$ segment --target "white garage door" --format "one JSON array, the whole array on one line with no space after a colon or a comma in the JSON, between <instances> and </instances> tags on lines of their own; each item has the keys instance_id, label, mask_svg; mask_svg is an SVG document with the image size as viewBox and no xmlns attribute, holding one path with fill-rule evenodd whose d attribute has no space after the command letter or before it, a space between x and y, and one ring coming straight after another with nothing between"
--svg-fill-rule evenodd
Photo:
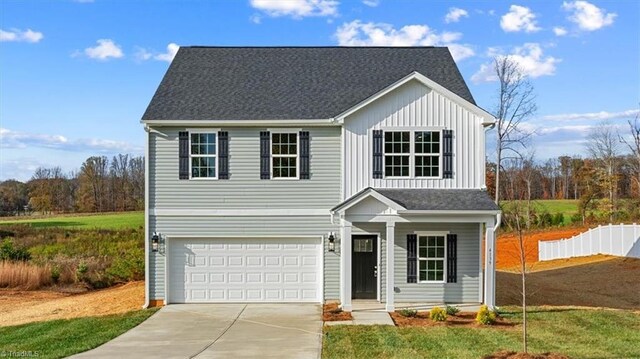
<instances>
[{"instance_id":1,"label":"white garage door","mask_svg":"<svg viewBox=\"0 0 640 359\"><path fill-rule=\"evenodd\" d=\"M320 302L321 282L321 245L318 239L170 239L169 258L169 303L224 302Z\"/></svg>"}]
</instances>

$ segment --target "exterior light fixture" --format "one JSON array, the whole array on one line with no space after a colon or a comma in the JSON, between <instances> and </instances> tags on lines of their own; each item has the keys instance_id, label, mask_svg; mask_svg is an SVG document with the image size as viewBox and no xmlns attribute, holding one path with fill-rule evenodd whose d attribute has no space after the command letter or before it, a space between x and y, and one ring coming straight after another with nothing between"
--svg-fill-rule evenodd
<instances>
[{"instance_id":1,"label":"exterior light fixture","mask_svg":"<svg viewBox=\"0 0 640 359\"><path fill-rule=\"evenodd\" d=\"M335 236L333 232L330 232L328 238L328 251L331 252L335 252Z\"/></svg>"},{"instance_id":2,"label":"exterior light fixture","mask_svg":"<svg viewBox=\"0 0 640 359\"><path fill-rule=\"evenodd\" d=\"M151 239L151 242L152 252L158 252L159 248L159 237L158 233L153 233L153 235Z\"/></svg>"}]
</instances>

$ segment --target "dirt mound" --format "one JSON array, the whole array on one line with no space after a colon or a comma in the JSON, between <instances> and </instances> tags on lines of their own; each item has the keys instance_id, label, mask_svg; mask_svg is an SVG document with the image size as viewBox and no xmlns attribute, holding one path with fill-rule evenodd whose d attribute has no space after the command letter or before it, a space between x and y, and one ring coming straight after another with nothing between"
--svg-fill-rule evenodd
<instances>
[{"instance_id":1,"label":"dirt mound","mask_svg":"<svg viewBox=\"0 0 640 359\"><path fill-rule=\"evenodd\" d=\"M529 263L534 263L538 261L538 241L542 241L557 240L572 237L589 229L585 227L575 227L573 228L556 228L527 233L524 238L526 261ZM518 236L514 233L499 234L496 243L497 247L496 254L496 265L497 269L503 269L512 268L519 265L520 261L520 254Z\"/></svg>"},{"instance_id":2,"label":"dirt mound","mask_svg":"<svg viewBox=\"0 0 640 359\"><path fill-rule=\"evenodd\" d=\"M534 272L527 275L527 299L528 305L575 306L602 307L624 309L640 309L640 259L630 258L613 257L609 259L590 263ZM520 274L498 271L496 278L496 297L498 305L520 305L521 295L521 281Z\"/></svg>"},{"instance_id":3,"label":"dirt mound","mask_svg":"<svg viewBox=\"0 0 640 359\"><path fill-rule=\"evenodd\" d=\"M0 290L0 326L7 326L39 321L74 318L89 316L97 316L122 313L140 309L144 302L144 282L138 281L106 289L79 294L75 294L47 291L30 291Z\"/></svg>"},{"instance_id":4,"label":"dirt mound","mask_svg":"<svg viewBox=\"0 0 640 359\"><path fill-rule=\"evenodd\" d=\"M569 359L569 357L561 354L553 353L532 354L530 353L519 353L511 351L502 351L484 357L484 359Z\"/></svg>"}]
</instances>

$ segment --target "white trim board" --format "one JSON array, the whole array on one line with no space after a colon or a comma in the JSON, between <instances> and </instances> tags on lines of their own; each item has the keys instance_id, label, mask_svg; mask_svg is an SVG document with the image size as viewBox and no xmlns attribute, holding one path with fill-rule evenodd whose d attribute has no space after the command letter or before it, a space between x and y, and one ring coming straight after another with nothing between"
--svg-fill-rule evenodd
<instances>
[{"instance_id":1,"label":"white trim board","mask_svg":"<svg viewBox=\"0 0 640 359\"><path fill-rule=\"evenodd\" d=\"M200 216L223 217L228 216L251 217L261 216L268 217L293 216L329 216L330 212L329 209L287 209L266 208L262 209L222 209L218 210L214 209L150 209L150 215L155 216Z\"/></svg>"}]
</instances>

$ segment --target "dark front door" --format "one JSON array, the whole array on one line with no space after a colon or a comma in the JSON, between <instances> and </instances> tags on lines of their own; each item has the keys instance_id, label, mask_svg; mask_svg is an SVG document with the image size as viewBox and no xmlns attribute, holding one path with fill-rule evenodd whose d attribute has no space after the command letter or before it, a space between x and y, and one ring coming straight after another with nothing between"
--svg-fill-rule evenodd
<instances>
[{"instance_id":1,"label":"dark front door","mask_svg":"<svg viewBox=\"0 0 640 359\"><path fill-rule=\"evenodd\" d=\"M364 235L352 235L352 299L377 299L377 253L376 236Z\"/></svg>"}]
</instances>

